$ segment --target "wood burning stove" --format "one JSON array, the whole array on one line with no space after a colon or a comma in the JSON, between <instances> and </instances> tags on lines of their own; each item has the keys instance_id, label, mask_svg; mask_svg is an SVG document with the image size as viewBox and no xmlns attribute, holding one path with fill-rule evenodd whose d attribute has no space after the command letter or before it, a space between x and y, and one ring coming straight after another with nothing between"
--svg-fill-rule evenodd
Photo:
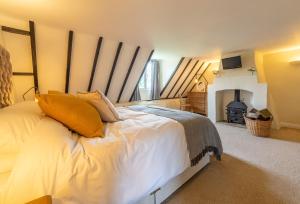
<instances>
[{"instance_id":1,"label":"wood burning stove","mask_svg":"<svg viewBox=\"0 0 300 204\"><path fill-rule=\"evenodd\" d=\"M234 101L230 102L226 107L227 107L227 122L232 123L245 124L245 121L243 116L247 113L247 108L248 108L246 104L245 103L240 101L240 90L235 90Z\"/></svg>"}]
</instances>

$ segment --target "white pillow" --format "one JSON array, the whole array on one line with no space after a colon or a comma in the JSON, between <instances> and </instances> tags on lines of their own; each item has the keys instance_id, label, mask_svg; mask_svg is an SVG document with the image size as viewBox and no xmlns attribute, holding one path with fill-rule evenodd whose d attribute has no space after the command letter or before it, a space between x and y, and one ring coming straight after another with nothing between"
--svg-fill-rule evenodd
<instances>
[{"instance_id":1,"label":"white pillow","mask_svg":"<svg viewBox=\"0 0 300 204\"><path fill-rule=\"evenodd\" d=\"M78 97L86 100L97 109L100 115L102 120L106 122L115 122L119 120L120 120L119 114L117 112L114 106L109 100L103 93L99 91L94 91L96 92L82 93L78 93L77 95Z\"/></svg>"},{"instance_id":2,"label":"white pillow","mask_svg":"<svg viewBox=\"0 0 300 204\"><path fill-rule=\"evenodd\" d=\"M11 171L13 168L16 161L16 159L18 155L19 154L14 153L6 154L1 153L0 156L0 174L6 173Z\"/></svg>"},{"instance_id":3,"label":"white pillow","mask_svg":"<svg viewBox=\"0 0 300 204\"><path fill-rule=\"evenodd\" d=\"M43 116L43 114L39 107L37 103L32 101L19 103L2 109L0 111L0 154L9 154L18 153L23 143L29 138L31 133L33 129Z\"/></svg>"}]
</instances>

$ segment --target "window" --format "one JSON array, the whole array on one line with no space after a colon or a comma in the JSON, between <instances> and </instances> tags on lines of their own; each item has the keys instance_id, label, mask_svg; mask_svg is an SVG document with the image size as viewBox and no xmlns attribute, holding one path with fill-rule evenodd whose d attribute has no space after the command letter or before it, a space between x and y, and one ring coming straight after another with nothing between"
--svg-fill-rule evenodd
<instances>
[{"instance_id":1,"label":"window","mask_svg":"<svg viewBox=\"0 0 300 204\"><path fill-rule=\"evenodd\" d=\"M139 88L140 99L143 100L148 100L157 99L159 98L160 86L160 76L159 64L158 60L151 60L148 64L143 75L140 80L138 88Z\"/></svg>"},{"instance_id":2,"label":"window","mask_svg":"<svg viewBox=\"0 0 300 204\"><path fill-rule=\"evenodd\" d=\"M143 75L139 84L139 87L140 89L151 90L152 76L151 77L152 73L152 62L149 62L147 66L144 74Z\"/></svg>"}]
</instances>

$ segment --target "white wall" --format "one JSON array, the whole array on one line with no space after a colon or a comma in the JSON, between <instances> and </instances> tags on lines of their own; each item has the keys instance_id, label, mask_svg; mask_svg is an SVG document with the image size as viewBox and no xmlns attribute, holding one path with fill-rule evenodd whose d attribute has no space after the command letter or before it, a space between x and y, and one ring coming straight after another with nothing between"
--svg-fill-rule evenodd
<instances>
[{"instance_id":1,"label":"white wall","mask_svg":"<svg viewBox=\"0 0 300 204\"><path fill-rule=\"evenodd\" d=\"M253 107L259 110L262 109L267 108L267 84L258 84L255 76L240 76L236 77L237 76L233 77L221 78L216 79L214 84L208 86L208 116L212 121L216 122L217 120L217 108L218 101L217 103L218 98L216 96L218 91L237 89L248 91L253 93L253 96L251 102L252 107Z\"/></svg>"},{"instance_id":2,"label":"white wall","mask_svg":"<svg viewBox=\"0 0 300 204\"><path fill-rule=\"evenodd\" d=\"M171 57L173 58L163 59L159 59L161 75L161 87L164 87L171 76L175 69L178 64L179 60L180 62L181 57Z\"/></svg>"},{"instance_id":3,"label":"white wall","mask_svg":"<svg viewBox=\"0 0 300 204\"><path fill-rule=\"evenodd\" d=\"M41 93L45 93L49 90L55 90L64 91L66 70L68 32L69 28L58 28L35 22L36 30L37 56L39 85ZM88 34L74 30L72 59L70 77L70 93L74 93L87 90L98 38L99 34ZM30 42L29 37L8 33L2 31L0 37L0 43L10 51L13 71L32 72ZM98 89L104 91L106 86L119 41L115 39L109 39L109 35L104 37L95 74L92 90ZM116 101L130 63L137 45L124 42L111 84L108 96L114 103ZM140 45L141 47L121 99L121 101L128 101L150 53L151 49ZM17 101L22 101L22 94L31 87L33 87L33 77L15 76L13 79L15 87L15 96ZM20 29L29 30L27 20L18 19L0 14L0 24ZM27 97L28 98L33 98L33 90Z\"/></svg>"},{"instance_id":4,"label":"white wall","mask_svg":"<svg viewBox=\"0 0 300 204\"><path fill-rule=\"evenodd\" d=\"M219 68L220 72L216 78L215 76L214 82L208 86L208 115L211 120L215 122L220 119L224 118L224 106L228 104L233 98L233 92L227 91L236 89L244 90L241 93L241 99L243 99L250 108L255 108L259 110L267 107L268 92L266 83L258 83L258 80L256 74L252 75L252 73L248 71L248 68L255 67L255 55L253 51L242 51L244 52L239 52L227 54L222 56L222 58L230 57L240 55L242 59L242 68L229 70L223 70L221 63ZM248 92L252 93L252 97L246 94ZM224 91L225 89L226 91L220 94L220 91Z\"/></svg>"},{"instance_id":5,"label":"white wall","mask_svg":"<svg viewBox=\"0 0 300 204\"><path fill-rule=\"evenodd\" d=\"M248 75L251 73L247 70L252 67L256 67L255 61L255 57L254 51L250 50L248 51L235 52L231 53L222 55L222 59L236 56L241 56L242 66L242 68L234 69L223 70L223 67L221 62L219 68L221 77L228 77L241 76Z\"/></svg>"},{"instance_id":6,"label":"white wall","mask_svg":"<svg viewBox=\"0 0 300 204\"><path fill-rule=\"evenodd\" d=\"M271 53L263 56L263 63L265 78L269 86L269 106L272 112L275 113L278 121L278 126L281 127L297 128L300 129L300 93L299 89L300 81L300 64L296 63L290 63L291 60L296 59L300 59L300 48L295 50L283 51L276 53Z\"/></svg>"}]
</instances>

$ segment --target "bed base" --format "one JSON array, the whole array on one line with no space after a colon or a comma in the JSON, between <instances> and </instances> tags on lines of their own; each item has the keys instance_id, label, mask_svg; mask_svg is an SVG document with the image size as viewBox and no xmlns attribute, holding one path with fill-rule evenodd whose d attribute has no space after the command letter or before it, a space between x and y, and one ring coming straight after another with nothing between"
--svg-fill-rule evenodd
<instances>
[{"instance_id":1,"label":"bed base","mask_svg":"<svg viewBox=\"0 0 300 204\"><path fill-rule=\"evenodd\" d=\"M184 172L172 179L166 184L160 188L153 192L148 196L137 203L140 204L160 204L170 196L185 183L198 172L203 168L210 162L210 157L208 152L199 162L196 166L190 167L184 171Z\"/></svg>"}]
</instances>

